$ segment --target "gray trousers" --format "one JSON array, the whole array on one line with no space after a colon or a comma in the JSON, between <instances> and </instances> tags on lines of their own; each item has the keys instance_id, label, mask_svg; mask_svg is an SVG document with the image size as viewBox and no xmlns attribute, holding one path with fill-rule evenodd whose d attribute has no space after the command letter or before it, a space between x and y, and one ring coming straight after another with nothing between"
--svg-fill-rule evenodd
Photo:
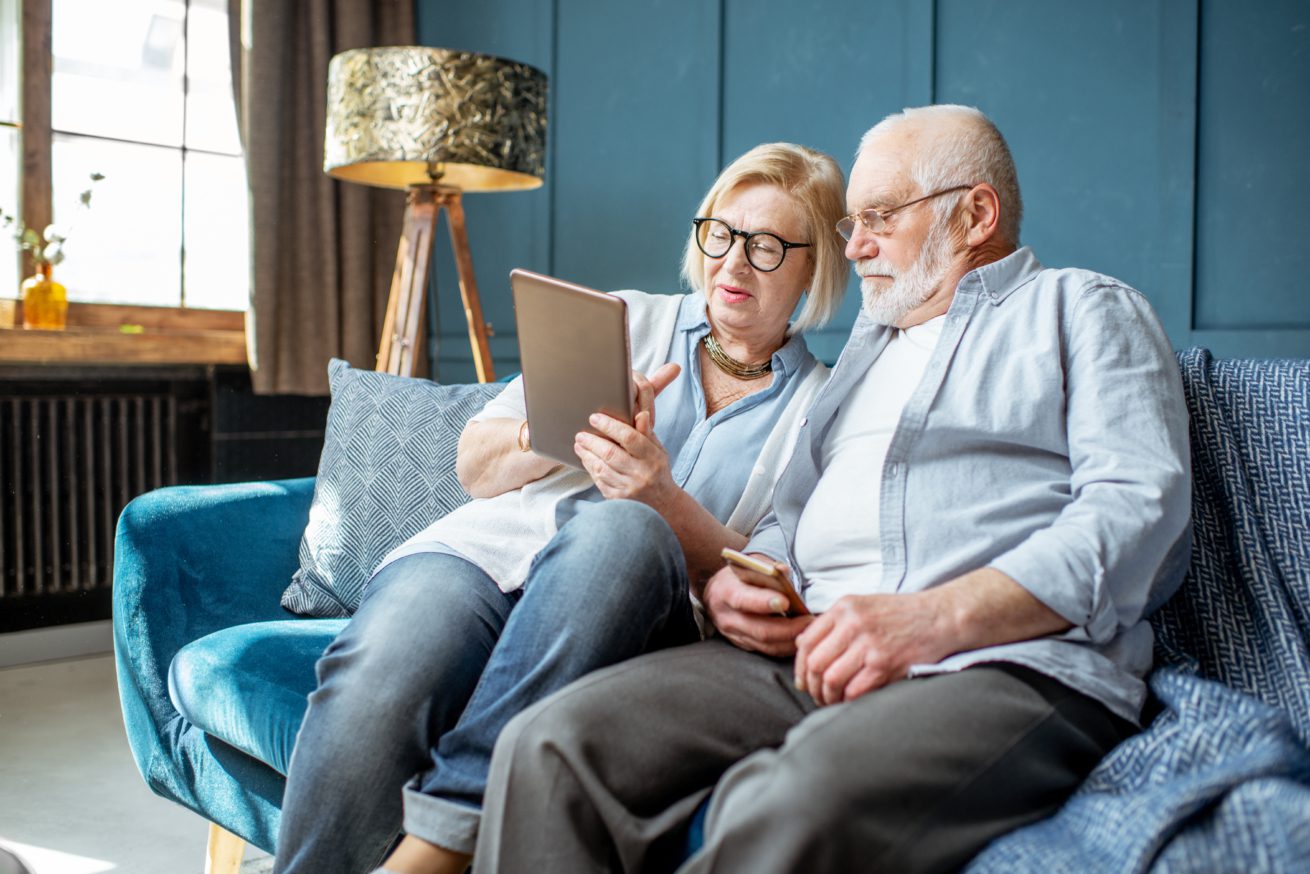
<instances>
[{"instance_id":1,"label":"gray trousers","mask_svg":"<svg viewBox=\"0 0 1310 874\"><path fill-rule=\"evenodd\" d=\"M719 639L636 658L588 676L523 712L507 726L496 745L474 864L474 872L749 872L950 871L963 865L995 837L1053 813L1109 749L1137 730L1099 703L1027 668L1003 664L984 664L956 673L902 681L845 704L822 708L792 686L792 662L744 652ZM683 862L690 819L712 790L703 848Z\"/></svg>"}]
</instances>

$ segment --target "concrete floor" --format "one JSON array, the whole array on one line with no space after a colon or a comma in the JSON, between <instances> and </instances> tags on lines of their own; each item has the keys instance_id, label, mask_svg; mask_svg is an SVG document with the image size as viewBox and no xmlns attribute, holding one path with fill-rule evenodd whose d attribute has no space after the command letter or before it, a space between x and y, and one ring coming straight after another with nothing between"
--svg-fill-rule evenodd
<instances>
[{"instance_id":1,"label":"concrete floor","mask_svg":"<svg viewBox=\"0 0 1310 874\"><path fill-rule=\"evenodd\" d=\"M195 814L150 792L136 769L127 744L120 711L112 655L101 655L0 669L0 844L21 856L36 874L97 874L114 871L135 874L199 874L203 872L207 824ZM248 846L246 871L266 870L269 863L265 854Z\"/></svg>"}]
</instances>

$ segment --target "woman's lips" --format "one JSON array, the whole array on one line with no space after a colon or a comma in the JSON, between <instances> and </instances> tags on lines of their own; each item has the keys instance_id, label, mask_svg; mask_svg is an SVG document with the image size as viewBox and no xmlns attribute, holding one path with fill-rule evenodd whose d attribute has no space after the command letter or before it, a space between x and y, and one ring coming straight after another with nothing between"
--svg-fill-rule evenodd
<instances>
[{"instance_id":1,"label":"woman's lips","mask_svg":"<svg viewBox=\"0 0 1310 874\"><path fill-rule=\"evenodd\" d=\"M734 304L743 302L751 298L751 294L743 289L730 286L719 285L717 288L721 298L728 303Z\"/></svg>"}]
</instances>

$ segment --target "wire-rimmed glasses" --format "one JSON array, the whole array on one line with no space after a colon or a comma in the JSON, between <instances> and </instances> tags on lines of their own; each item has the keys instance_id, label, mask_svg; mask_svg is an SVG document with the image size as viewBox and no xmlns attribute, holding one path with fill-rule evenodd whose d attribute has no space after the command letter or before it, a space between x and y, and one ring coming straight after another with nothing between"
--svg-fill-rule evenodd
<instances>
[{"instance_id":1,"label":"wire-rimmed glasses","mask_svg":"<svg viewBox=\"0 0 1310 874\"><path fill-rule=\"evenodd\" d=\"M870 233L889 233L890 217L895 213L918 203L947 194L972 188L974 185L959 185L931 193L891 208L878 209L868 208L844 217L835 223L836 232L849 242L854 232L857 219Z\"/></svg>"}]
</instances>

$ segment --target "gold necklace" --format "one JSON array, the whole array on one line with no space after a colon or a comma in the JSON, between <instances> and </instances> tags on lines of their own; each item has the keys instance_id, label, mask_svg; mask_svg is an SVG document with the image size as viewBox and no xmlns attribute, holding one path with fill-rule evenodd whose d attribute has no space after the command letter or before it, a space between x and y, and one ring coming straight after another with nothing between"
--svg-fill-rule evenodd
<instances>
[{"instance_id":1,"label":"gold necklace","mask_svg":"<svg viewBox=\"0 0 1310 874\"><path fill-rule=\"evenodd\" d=\"M770 373L772 369L772 363L771 358L757 365L748 365L736 360L727 354L720 345L711 331L706 334L703 340L703 344L712 362L722 371L740 379L751 380L760 378Z\"/></svg>"}]
</instances>

